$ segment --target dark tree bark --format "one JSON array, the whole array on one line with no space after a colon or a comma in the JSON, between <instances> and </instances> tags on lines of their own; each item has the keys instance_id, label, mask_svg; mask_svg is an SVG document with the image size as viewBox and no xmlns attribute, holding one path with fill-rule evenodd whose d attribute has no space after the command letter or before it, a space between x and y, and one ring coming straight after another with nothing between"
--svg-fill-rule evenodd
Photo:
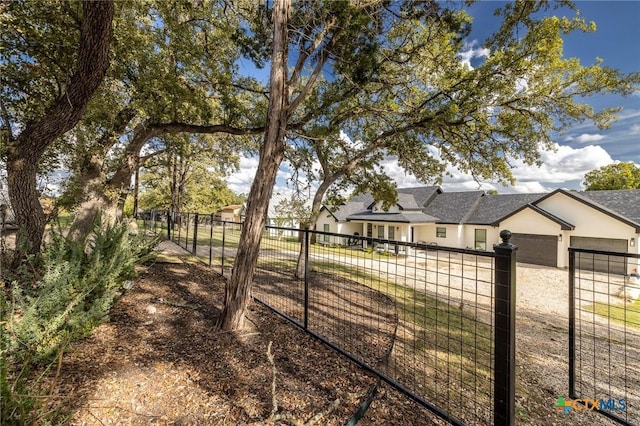
<instances>
[{"instance_id":1,"label":"dark tree bark","mask_svg":"<svg viewBox=\"0 0 640 426\"><path fill-rule=\"evenodd\" d=\"M240 239L240 244L230 280L226 283L224 308L219 319L219 327L225 331L242 329L244 325L245 313L251 298L251 285L253 280L269 202L271 198L277 173L285 152L285 135L287 124L289 105L289 95L287 87L287 78L288 40L287 27L290 5L290 0L275 0L272 15L274 30L270 79L270 93L266 132L260 151L260 160L249 195L246 216Z\"/></svg>"},{"instance_id":2,"label":"dark tree bark","mask_svg":"<svg viewBox=\"0 0 640 426\"><path fill-rule=\"evenodd\" d=\"M74 127L82 117L88 103L103 79L109 66L108 56L114 7L112 0L83 2L83 17L80 29L80 40L76 64L65 91L46 110L42 116L27 123L19 136L15 139L9 141L7 149L8 192L15 213L16 221L20 228L18 236L18 241L27 243L25 248L18 245L13 263L16 267L27 253L39 253L45 226L45 216L39 201L36 185L37 164L47 148L59 137Z\"/></svg>"},{"instance_id":3,"label":"dark tree bark","mask_svg":"<svg viewBox=\"0 0 640 426\"><path fill-rule=\"evenodd\" d=\"M133 136L125 148L124 153L115 170L105 171L103 167L107 153L127 130L127 126L135 116L135 110L126 107L118 115L110 132L102 137L96 144L100 147L98 154L88 155L82 160L81 172L74 177L80 190L75 192L80 198L75 199L74 219L68 235L75 240L81 240L85 238L99 213L103 213L103 222L113 222L122 217L122 209L126 195L128 194L131 177L148 156L140 159L140 151L147 142L155 137L169 134L188 133L215 134L220 133L239 135L257 134L264 132L264 128L238 128L222 124L210 125L196 125L178 122L160 123L146 123L137 125L133 132ZM174 160L171 210L180 213L183 196L184 185L179 185L178 163ZM109 180L104 177L110 175Z\"/></svg>"},{"instance_id":4,"label":"dark tree bark","mask_svg":"<svg viewBox=\"0 0 640 426\"><path fill-rule=\"evenodd\" d=\"M118 139L124 132L135 115L135 110L126 107L117 114L113 128L102 136L97 143L96 151L89 150L80 160L81 165L73 178L76 184L71 187L82 188L74 190L75 199L74 220L70 227L68 236L77 241L83 240L90 230L98 213L104 209L108 201L103 172L104 160L110 149L117 143Z\"/></svg>"},{"instance_id":5,"label":"dark tree bark","mask_svg":"<svg viewBox=\"0 0 640 426\"><path fill-rule=\"evenodd\" d=\"M131 178L136 167L140 150L148 140L162 132L156 128L150 128L140 125L134 130L134 137L126 147L124 155L111 179L105 180L103 166L105 156L119 135L123 132L126 125L122 123L131 121L132 115L123 115L120 120L123 127L120 132L115 132L116 137L110 136L108 142L101 144L103 149L101 154L86 158L83 167L84 173L79 178L79 186L83 188L81 192L83 197L74 210L75 217L70 229L69 236L75 240L81 240L85 238L95 221L98 214L102 213L104 223L112 223L121 217L120 200L128 193Z\"/></svg>"}]
</instances>

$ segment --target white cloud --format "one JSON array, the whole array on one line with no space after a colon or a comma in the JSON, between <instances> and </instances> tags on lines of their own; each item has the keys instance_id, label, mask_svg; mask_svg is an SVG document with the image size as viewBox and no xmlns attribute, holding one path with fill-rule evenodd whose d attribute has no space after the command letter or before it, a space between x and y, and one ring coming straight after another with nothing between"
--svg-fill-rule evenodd
<instances>
[{"instance_id":1,"label":"white cloud","mask_svg":"<svg viewBox=\"0 0 640 426\"><path fill-rule=\"evenodd\" d=\"M513 167L512 172L516 180L516 184L508 187L492 182L476 182L471 175L462 172L449 166L447 170L450 176L444 176L442 187L447 191L489 190L494 189L502 193L518 193L547 192L557 188L580 189L585 174L590 171L615 162L602 146L590 145L577 148L557 144L554 151L540 151L541 166L527 165L519 160L512 161ZM242 158L240 164L240 171L230 176L228 180L229 187L237 193L248 193L258 164L257 158ZM406 173L398 164L396 158L389 158L381 164L386 172L396 183L399 188L423 186L433 184L430 182L420 182L413 175ZM285 179L289 177L289 173L281 170L274 191L282 193L290 193L291 189L287 188Z\"/></svg>"},{"instance_id":2,"label":"white cloud","mask_svg":"<svg viewBox=\"0 0 640 426\"><path fill-rule=\"evenodd\" d=\"M476 182L472 176L451 167L446 168L450 176L444 176L442 187L448 191L460 191L481 189L486 190L495 189L502 193L519 193L546 192L560 187L574 189L579 189L585 173L592 170L614 162L608 153L602 147L591 145L578 148L556 145L555 151L541 151L541 166L527 165L519 160L512 161L513 167L512 172L516 180L516 185L507 187L491 182ZM399 187L410 187L425 185L410 175L406 175L393 158L384 163L385 169L396 182Z\"/></svg>"},{"instance_id":3,"label":"white cloud","mask_svg":"<svg viewBox=\"0 0 640 426\"><path fill-rule=\"evenodd\" d=\"M256 172L257 170L259 159L256 157L240 157L239 171L235 172L227 177L227 186L233 191L238 194L243 193L248 194Z\"/></svg>"},{"instance_id":4,"label":"white cloud","mask_svg":"<svg viewBox=\"0 0 640 426\"><path fill-rule=\"evenodd\" d=\"M629 133L632 135L640 135L640 124L633 124L629 129Z\"/></svg>"},{"instance_id":5,"label":"white cloud","mask_svg":"<svg viewBox=\"0 0 640 426\"><path fill-rule=\"evenodd\" d=\"M566 138L567 141L574 141L578 143L590 143L597 142L602 140L606 137L605 136L600 134L592 134L584 133L580 135L575 137L571 136Z\"/></svg>"},{"instance_id":6,"label":"white cloud","mask_svg":"<svg viewBox=\"0 0 640 426\"><path fill-rule=\"evenodd\" d=\"M471 69L474 67L471 64L471 60L475 58L485 58L489 56L490 50L486 48L477 47L479 43L477 40L473 40L473 41L469 43L465 43L464 50L458 53L458 55L461 59L461 64L465 65Z\"/></svg>"},{"instance_id":7,"label":"white cloud","mask_svg":"<svg viewBox=\"0 0 640 426\"><path fill-rule=\"evenodd\" d=\"M536 184L548 189L571 186L576 189L587 172L613 162L609 154L600 146L590 145L579 148L556 145L556 151L542 150L540 159L542 163L540 167L527 165L520 161L515 162L513 172L517 182L516 188L532 188L531 184L535 183L535 187L541 188Z\"/></svg>"}]
</instances>

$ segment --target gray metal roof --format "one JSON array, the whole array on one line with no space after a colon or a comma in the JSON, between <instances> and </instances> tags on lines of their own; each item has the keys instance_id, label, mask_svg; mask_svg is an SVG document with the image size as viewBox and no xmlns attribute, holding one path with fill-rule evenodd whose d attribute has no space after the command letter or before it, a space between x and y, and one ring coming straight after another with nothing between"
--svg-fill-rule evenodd
<instances>
[{"instance_id":1,"label":"gray metal roof","mask_svg":"<svg viewBox=\"0 0 640 426\"><path fill-rule=\"evenodd\" d=\"M640 190L594 191L583 192L558 190L548 193L487 195L482 191L467 191L446 193L436 186L429 187L407 188L398 188L398 204L403 210L397 213L375 213L368 209L375 201L370 194L359 195L340 207L333 213L338 221L358 220L409 223L463 223L483 225L494 225L527 206L562 225L563 229L572 229L573 225L541 209L537 203L559 191L603 212L630 224L640 230ZM415 211L422 210L421 214Z\"/></svg>"},{"instance_id":2,"label":"gray metal roof","mask_svg":"<svg viewBox=\"0 0 640 426\"><path fill-rule=\"evenodd\" d=\"M624 190L590 191L580 192L576 194L581 196L605 208L618 215L626 218L640 225L640 189L634 190Z\"/></svg>"},{"instance_id":3,"label":"gray metal roof","mask_svg":"<svg viewBox=\"0 0 640 426\"><path fill-rule=\"evenodd\" d=\"M468 215L473 213L475 205L478 203L481 197L485 196L484 191L467 191L463 192L439 193L426 207L424 212L430 215L440 218L439 223L443 223L456 224L464 222Z\"/></svg>"},{"instance_id":4,"label":"gray metal roof","mask_svg":"<svg viewBox=\"0 0 640 426\"><path fill-rule=\"evenodd\" d=\"M546 194L509 194L487 195L481 197L474 210L467 218L465 223L491 225L503 218L508 216L513 212L539 199Z\"/></svg>"}]
</instances>

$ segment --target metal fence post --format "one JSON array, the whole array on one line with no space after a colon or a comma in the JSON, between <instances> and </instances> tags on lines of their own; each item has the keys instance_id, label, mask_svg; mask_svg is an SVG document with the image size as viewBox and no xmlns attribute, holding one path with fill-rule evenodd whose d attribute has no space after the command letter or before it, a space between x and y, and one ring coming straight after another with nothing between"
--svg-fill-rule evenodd
<instances>
[{"instance_id":1,"label":"metal fence post","mask_svg":"<svg viewBox=\"0 0 640 426\"><path fill-rule=\"evenodd\" d=\"M494 380L494 425L498 426L515 424L515 353L516 285L516 258L517 246L510 244L511 232L505 229L499 233L503 243L493 246L496 255L495 276L495 308L494 317L495 321L494 336L495 353Z\"/></svg>"},{"instance_id":2,"label":"metal fence post","mask_svg":"<svg viewBox=\"0 0 640 426\"><path fill-rule=\"evenodd\" d=\"M576 252L570 249L569 250L569 327L569 398L576 398L575 387L575 358L576 354L575 341L575 324L576 320L575 315L575 262Z\"/></svg>"},{"instance_id":3,"label":"metal fence post","mask_svg":"<svg viewBox=\"0 0 640 426\"><path fill-rule=\"evenodd\" d=\"M178 245L181 245L181 238L182 218L182 213L179 213L179 212L175 215L174 220L175 221L177 221L178 227L178 234L177 241Z\"/></svg>"},{"instance_id":4,"label":"metal fence post","mask_svg":"<svg viewBox=\"0 0 640 426\"><path fill-rule=\"evenodd\" d=\"M212 264L213 242L214 217L213 213L210 214L209 223L210 227L209 244L209 266L213 265Z\"/></svg>"},{"instance_id":5,"label":"metal fence post","mask_svg":"<svg viewBox=\"0 0 640 426\"><path fill-rule=\"evenodd\" d=\"M225 248L226 228L226 221L222 221L222 237L221 258L221 275L225 276L224 275L224 270Z\"/></svg>"},{"instance_id":6,"label":"metal fence post","mask_svg":"<svg viewBox=\"0 0 640 426\"><path fill-rule=\"evenodd\" d=\"M193 242L192 243L193 254L197 256L197 244L198 224L199 214L195 212L194 219Z\"/></svg>"},{"instance_id":7,"label":"metal fence post","mask_svg":"<svg viewBox=\"0 0 640 426\"><path fill-rule=\"evenodd\" d=\"M185 244L184 248L189 251L189 244L188 240L189 236L190 215L190 213L187 213L186 220L185 242Z\"/></svg>"},{"instance_id":8,"label":"metal fence post","mask_svg":"<svg viewBox=\"0 0 640 426\"><path fill-rule=\"evenodd\" d=\"M156 235L157 233L157 223L159 215L159 213L158 211L154 209L153 212L153 235Z\"/></svg>"},{"instance_id":9,"label":"metal fence post","mask_svg":"<svg viewBox=\"0 0 640 426\"><path fill-rule=\"evenodd\" d=\"M304 330L308 329L308 323L309 301L309 255L309 227L305 227L304 231L304 239L303 244L305 245L304 268Z\"/></svg>"},{"instance_id":10,"label":"metal fence post","mask_svg":"<svg viewBox=\"0 0 640 426\"><path fill-rule=\"evenodd\" d=\"M169 209L167 209L167 239L170 240L171 240L171 210Z\"/></svg>"}]
</instances>

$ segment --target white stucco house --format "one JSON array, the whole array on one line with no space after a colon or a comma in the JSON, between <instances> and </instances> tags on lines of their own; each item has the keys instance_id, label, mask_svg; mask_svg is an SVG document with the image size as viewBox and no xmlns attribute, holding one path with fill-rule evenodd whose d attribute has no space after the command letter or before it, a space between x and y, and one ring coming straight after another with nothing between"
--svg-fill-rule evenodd
<instances>
[{"instance_id":1,"label":"white stucco house","mask_svg":"<svg viewBox=\"0 0 640 426\"><path fill-rule=\"evenodd\" d=\"M640 254L638 243L640 235L640 190L593 191L581 192L559 189L550 193L489 195L481 191L445 192L438 186L398 189L398 203L386 212L369 194L359 195L348 202L334 208L323 206L317 225L317 230L351 235L356 234L376 238L460 248L491 250L494 244L500 243L499 232L506 229L512 232L511 242L518 246L518 262L566 268L569 262L568 247L573 247ZM634 258L635 265L621 265L612 268L624 272L638 266Z\"/></svg>"},{"instance_id":2,"label":"white stucco house","mask_svg":"<svg viewBox=\"0 0 640 426\"><path fill-rule=\"evenodd\" d=\"M215 216L217 220L228 222L235 222L239 223L242 222L244 213L245 206L242 204L234 204L232 205L228 205L223 207L217 212Z\"/></svg>"},{"instance_id":3,"label":"white stucco house","mask_svg":"<svg viewBox=\"0 0 640 426\"><path fill-rule=\"evenodd\" d=\"M274 193L269 203L267 214L266 225L281 228L291 228L300 229L300 215L308 216L308 212L311 208L311 200L295 200L289 195ZM290 237L298 236L298 232L290 229L283 230L272 229L268 232L272 235L276 235ZM294 203L297 206L293 207Z\"/></svg>"}]
</instances>

